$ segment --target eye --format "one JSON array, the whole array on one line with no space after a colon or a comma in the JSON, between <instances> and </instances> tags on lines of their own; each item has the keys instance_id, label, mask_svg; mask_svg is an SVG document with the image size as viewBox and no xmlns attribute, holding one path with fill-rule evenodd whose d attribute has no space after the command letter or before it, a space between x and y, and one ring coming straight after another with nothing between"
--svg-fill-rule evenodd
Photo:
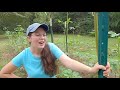
<instances>
[{"instance_id":1,"label":"eye","mask_svg":"<svg viewBox=\"0 0 120 90\"><path fill-rule=\"evenodd\" d=\"M40 36L40 34L35 34L36 36Z\"/></svg>"},{"instance_id":2,"label":"eye","mask_svg":"<svg viewBox=\"0 0 120 90\"><path fill-rule=\"evenodd\" d=\"M43 34L43 36L46 36L46 34Z\"/></svg>"}]
</instances>

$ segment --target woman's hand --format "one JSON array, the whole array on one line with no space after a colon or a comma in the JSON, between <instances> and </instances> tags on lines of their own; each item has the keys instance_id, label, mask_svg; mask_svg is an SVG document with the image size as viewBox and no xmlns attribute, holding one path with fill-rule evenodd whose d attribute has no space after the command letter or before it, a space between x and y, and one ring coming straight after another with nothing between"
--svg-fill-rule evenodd
<instances>
[{"instance_id":1,"label":"woman's hand","mask_svg":"<svg viewBox=\"0 0 120 90\"><path fill-rule=\"evenodd\" d=\"M106 66L100 65L97 63L93 66L95 67L92 67L90 72L93 73L97 73L100 69L105 70L103 72L103 76L108 77L110 72L110 63L108 61Z\"/></svg>"}]
</instances>

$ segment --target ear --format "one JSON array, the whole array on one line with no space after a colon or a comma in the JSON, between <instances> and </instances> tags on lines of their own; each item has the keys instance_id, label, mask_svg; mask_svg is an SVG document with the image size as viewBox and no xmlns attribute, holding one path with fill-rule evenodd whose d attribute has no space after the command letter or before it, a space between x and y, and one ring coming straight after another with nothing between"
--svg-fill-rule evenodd
<instances>
[{"instance_id":1,"label":"ear","mask_svg":"<svg viewBox=\"0 0 120 90\"><path fill-rule=\"evenodd\" d=\"M28 36L27 37L28 42L31 42L31 38L32 37Z\"/></svg>"}]
</instances>

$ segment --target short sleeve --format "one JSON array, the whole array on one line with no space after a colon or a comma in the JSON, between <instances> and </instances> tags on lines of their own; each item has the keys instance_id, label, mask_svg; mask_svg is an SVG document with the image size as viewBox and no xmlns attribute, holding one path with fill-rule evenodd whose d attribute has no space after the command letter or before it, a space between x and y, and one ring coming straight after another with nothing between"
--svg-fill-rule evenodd
<instances>
[{"instance_id":1,"label":"short sleeve","mask_svg":"<svg viewBox=\"0 0 120 90\"><path fill-rule=\"evenodd\" d=\"M64 55L64 52L53 43L48 43L49 46L51 51L56 58L59 59L60 58L63 53Z\"/></svg>"},{"instance_id":2,"label":"short sleeve","mask_svg":"<svg viewBox=\"0 0 120 90\"><path fill-rule=\"evenodd\" d=\"M21 52L16 56L12 59L13 66L14 65L18 67L22 66L23 62L23 58L25 53L25 50L24 50Z\"/></svg>"}]
</instances>

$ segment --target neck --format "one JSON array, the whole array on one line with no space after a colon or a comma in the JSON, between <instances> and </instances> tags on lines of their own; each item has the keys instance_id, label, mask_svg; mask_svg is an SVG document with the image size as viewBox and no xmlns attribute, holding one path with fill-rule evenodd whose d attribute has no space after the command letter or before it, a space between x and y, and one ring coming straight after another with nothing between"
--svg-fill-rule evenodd
<instances>
[{"instance_id":1,"label":"neck","mask_svg":"<svg viewBox=\"0 0 120 90\"><path fill-rule=\"evenodd\" d=\"M34 48L35 47L30 47L31 52L36 56L41 56L41 53L42 49Z\"/></svg>"}]
</instances>

